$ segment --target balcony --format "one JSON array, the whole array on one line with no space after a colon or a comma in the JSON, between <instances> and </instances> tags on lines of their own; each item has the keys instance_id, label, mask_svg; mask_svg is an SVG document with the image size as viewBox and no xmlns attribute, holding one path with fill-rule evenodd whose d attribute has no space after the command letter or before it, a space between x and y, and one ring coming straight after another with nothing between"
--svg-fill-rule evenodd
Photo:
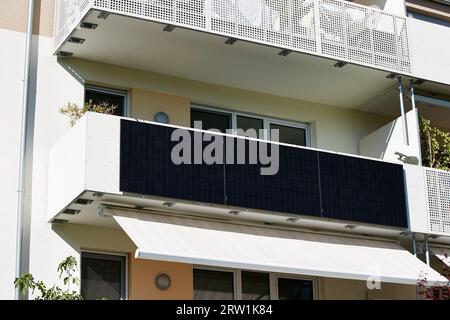
<instances>
[{"instance_id":1,"label":"balcony","mask_svg":"<svg viewBox=\"0 0 450 320\"><path fill-rule=\"evenodd\" d=\"M171 157L172 148L177 142L171 141L172 131L181 128L195 137L193 129L92 113L88 113L51 149L49 165L48 219L53 222L69 222L87 224L111 225L112 221L102 217L102 205L109 205L156 212L167 212L188 216L215 217L224 220L240 219L273 225L298 226L310 228L360 232L370 234L389 235L398 234L408 227L403 167L392 163L290 145L267 142L229 135L209 134L214 137L227 137L237 146L239 141L244 142L248 151L251 141L258 141L268 148L279 146L279 171L274 175L261 175L262 163L230 164L174 164ZM228 156L230 149L226 149L222 152ZM206 132L197 130L197 134Z\"/></svg>"},{"instance_id":2,"label":"balcony","mask_svg":"<svg viewBox=\"0 0 450 320\"><path fill-rule=\"evenodd\" d=\"M407 75L412 72L409 45L407 18L374 8L339 0L283 0L266 2L261 0L246 1L218 0L64 0L57 2L54 36L56 52L78 53L77 45L80 40L93 41L107 37L113 42L130 41L125 38L115 38L114 34L123 28L130 32L128 38L138 37L141 45L130 47L130 51L143 49L141 44L153 38L145 28L135 28L127 23L116 24L114 30L112 24L107 22L109 14L119 15L167 25L165 31L171 31L174 27L178 27L202 32L227 38L232 42L239 40L281 49L284 55L293 52L300 52L340 61ZM88 33L97 27L97 36ZM117 46L111 45L111 49Z\"/></svg>"},{"instance_id":3,"label":"balcony","mask_svg":"<svg viewBox=\"0 0 450 320\"><path fill-rule=\"evenodd\" d=\"M413 167L407 167L406 170L407 183L409 191L408 192L409 197L415 199L410 201L414 205L410 207L411 223L411 227L412 231L430 235L436 237L442 237L438 240L449 243L450 229L450 172L431 168Z\"/></svg>"}]
</instances>

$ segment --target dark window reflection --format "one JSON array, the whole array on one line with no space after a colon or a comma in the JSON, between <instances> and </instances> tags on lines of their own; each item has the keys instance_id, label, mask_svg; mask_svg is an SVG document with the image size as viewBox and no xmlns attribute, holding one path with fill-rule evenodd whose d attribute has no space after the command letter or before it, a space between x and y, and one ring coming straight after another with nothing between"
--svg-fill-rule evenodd
<instances>
[{"instance_id":1,"label":"dark window reflection","mask_svg":"<svg viewBox=\"0 0 450 320\"><path fill-rule=\"evenodd\" d=\"M279 300L313 300L313 281L293 279L279 278L278 280L278 284Z\"/></svg>"},{"instance_id":2,"label":"dark window reflection","mask_svg":"<svg viewBox=\"0 0 450 320\"><path fill-rule=\"evenodd\" d=\"M84 253L81 258L81 293L84 299L89 300L103 299L114 300L118 300L124 297L124 267L125 257Z\"/></svg>"},{"instance_id":3,"label":"dark window reflection","mask_svg":"<svg viewBox=\"0 0 450 320\"><path fill-rule=\"evenodd\" d=\"M194 300L234 300L234 283L233 285L234 278L232 272L215 271L207 270L202 270L194 269Z\"/></svg>"},{"instance_id":4,"label":"dark window reflection","mask_svg":"<svg viewBox=\"0 0 450 320\"><path fill-rule=\"evenodd\" d=\"M263 273L242 271L241 275L242 279L242 299L247 300L270 300L270 293L269 274Z\"/></svg>"},{"instance_id":5,"label":"dark window reflection","mask_svg":"<svg viewBox=\"0 0 450 320\"><path fill-rule=\"evenodd\" d=\"M202 121L202 129L205 130L216 129L222 132L222 133L226 133L226 130L231 128L231 117L229 114L199 110L195 109L191 109L191 127L194 127L194 121Z\"/></svg>"}]
</instances>

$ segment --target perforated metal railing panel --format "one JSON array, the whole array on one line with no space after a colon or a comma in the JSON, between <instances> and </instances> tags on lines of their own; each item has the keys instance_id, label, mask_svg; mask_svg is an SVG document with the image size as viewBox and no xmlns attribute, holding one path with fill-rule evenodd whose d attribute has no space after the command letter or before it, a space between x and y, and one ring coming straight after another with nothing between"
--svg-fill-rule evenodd
<instances>
[{"instance_id":1,"label":"perforated metal railing panel","mask_svg":"<svg viewBox=\"0 0 450 320\"><path fill-rule=\"evenodd\" d=\"M407 74L411 73L410 53L408 39L407 18L369 7L340 0L59 0L57 4L55 18L55 49L58 49L81 20L88 9L93 8L140 18L213 33L224 36L256 42L289 50L314 54L340 60Z\"/></svg>"},{"instance_id":2,"label":"perforated metal railing panel","mask_svg":"<svg viewBox=\"0 0 450 320\"><path fill-rule=\"evenodd\" d=\"M429 228L431 232L446 233L450 233L450 172L426 168L425 170L426 184L428 207Z\"/></svg>"},{"instance_id":3,"label":"perforated metal railing panel","mask_svg":"<svg viewBox=\"0 0 450 320\"><path fill-rule=\"evenodd\" d=\"M78 25L85 14L91 9L94 4L94 0L56 0L54 20L54 44L56 49L64 42L71 33Z\"/></svg>"}]
</instances>

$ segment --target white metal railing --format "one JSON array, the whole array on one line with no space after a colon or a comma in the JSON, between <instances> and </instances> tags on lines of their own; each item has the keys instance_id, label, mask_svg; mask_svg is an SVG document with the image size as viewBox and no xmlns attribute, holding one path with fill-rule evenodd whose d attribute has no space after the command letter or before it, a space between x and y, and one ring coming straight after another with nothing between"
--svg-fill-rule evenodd
<instances>
[{"instance_id":1,"label":"white metal railing","mask_svg":"<svg viewBox=\"0 0 450 320\"><path fill-rule=\"evenodd\" d=\"M402 73L411 73L410 55L406 17L385 12L381 10L341 0L59 0L56 7L55 24L55 49L57 50L82 19L90 8L118 13L154 21L195 29L233 38L251 41L290 50L315 54L335 59Z\"/></svg>"},{"instance_id":2,"label":"white metal railing","mask_svg":"<svg viewBox=\"0 0 450 320\"><path fill-rule=\"evenodd\" d=\"M425 168L425 178L427 197L427 208L429 228L430 232L443 233L450 234L450 172L446 171L428 168Z\"/></svg>"}]
</instances>

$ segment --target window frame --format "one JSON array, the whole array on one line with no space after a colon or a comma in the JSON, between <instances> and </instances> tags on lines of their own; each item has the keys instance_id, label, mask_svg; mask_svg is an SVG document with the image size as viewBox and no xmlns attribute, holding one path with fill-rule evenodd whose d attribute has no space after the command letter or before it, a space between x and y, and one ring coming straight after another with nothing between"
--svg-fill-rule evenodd
<instances>
[{"instance_id":1,"label":"window frame","mask_svg":"<svg viewBox=\"0 0 450 320\"><path fill-rule=\"evenodd\" d=\"M192 106L191 104L190 111L191 113L192 109L202 112L208 112L210 113L229 117L229 125L233 126L233 121L232 114L228 112L220 110L211 109L203 108L192 108ZM209 129L205 129L201 128L204 130L208 130ZM192 119L190 119L191 121L189 122L192 122ZM234 133L234 128L233 131Z\"/></svg>"},{"instance_id":2,"label":"window frame","mask_svg":"<svg viewBox=\"0 0 450 320\"><path fill-rule=\"evenodd\" d=\"M236 272L240 270L233 269L216 267L206 266L198 266L194 265L192 270L196 269L200 270L213 271L223 272L232 273L233 275L233 292L234 300L238 300L238 296L239 292L238 291L240 290L241 292L241 287L239 290L238 290L236 280L238 276ZM239 300L241 300L242 295L241 294ZM193 290L195 290L194 287Z\"/></svg>"},{"instance_id":3,"label":"window frame","mask_svg":"<svg viewBox=\"0 0 450 320\"><path fill-rule=\"evenodd\" d=\"M123 98L124 100L123 110L123 114L119 116L128 117L129 115L129 110L130 100L129 93L127 90L123 90L93 85L86 84L84 88L84 100L86 103L86 92L87 90L96 92L101 93L119 96Z\"/></svg>"},{"instance_id":4,"label":"window frame","mask_svg":"<svg viewBox=\"0 0 450 320\"><path fill-rule=\"evenodd\" d=\"M264 273L269 275L269 294L270 300L278 300L279 296L278 291L278 278L297 280L311 281L313 290L313 300L319 300L319 293L318 289L319 277L310 276L296 275L280 273L261 271L257 270L237 269L222 267L205 266L199 265L194 265L192 269L226 272L232 273L233 275L234 300L242 300L242 271L254 272L259 273Z\"/></svg>"},{"instance_id":5,"label":"window frame","mask_svg":"<svg viewBox=\"0 0 450 320\"><path fill-rule=\"evenodd\" d=\"M318 278L316 277L311 276L295 275L290 275L279 273L270 273L271 293L271 298L272 296L272 292L274 295L274 299L279 300L278 279L280 278L292 280L297 280L310 281L312 282L313 294L313 300L317 300L319 299L318 290ZM272 286L273 288L273 293L272 290Z\"/></svg>"},{"instance_id":6,"label":"window frame","mask_svg":"<svg viewBox=\"0 0 450 320\"><path fill-rule=\"evenodd\" d=\"M262 115L258 114L248 113L226 109L213 107L195 103L191 103L190 109L205 111L209 112L214 113L226 114L231 116L231 127L233 135L237 135L237 117L239 116L248 117L256 119L259 119L263 121L264 135L263 140L270 141L270 125L274 124L296 128L305 130L305 135L306 145L303 147L311 147L311 141L310 124L302 122L295 122L287 120L269 117ZM302 147L301 145L298 146Z\"/></svg>"},{"instance_id":7,"label":"window frame","mask_svg":"<svg viewBox=\"0 0 450 320\"><path fill-rule=\"evenodd\" d=\"M120 300L128 300L129 292L128 284L129 282L128 266L129 260L128 254L112 252L91 250L81 250L80 255L80 294L81 292L81 285L82 279L81 275L82 265L82 258L85 257L96 259L102 259L112 261L120 261L122 265L121 269L121 296ZM104 259L105 257L110 259Z\"/></svg>"}]
</instances>

